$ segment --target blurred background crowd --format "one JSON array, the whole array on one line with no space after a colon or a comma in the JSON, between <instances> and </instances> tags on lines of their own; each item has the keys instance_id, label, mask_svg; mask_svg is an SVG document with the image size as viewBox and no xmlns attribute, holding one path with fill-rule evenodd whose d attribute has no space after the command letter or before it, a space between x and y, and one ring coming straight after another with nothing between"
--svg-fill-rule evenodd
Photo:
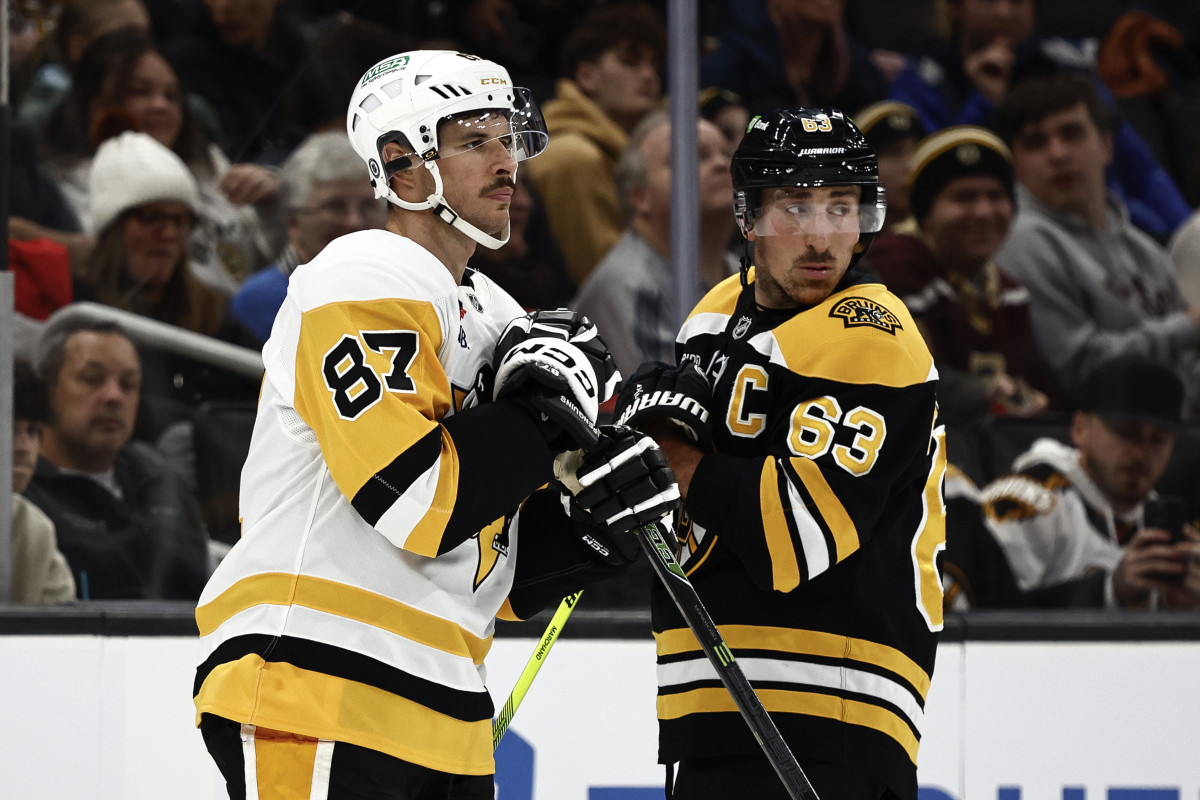
<instances>
[{"instance_id":1,"label":"blurred background crowd","mask_svg":"<svg viewBox=\"0 0 1200 800\"><path fill-rule=\"evenodd\" d=\"M13 131L7 182L10 208L8 258L16 283L14 414L14 602L131 598L192 599L237 534L237 473L248 443L258 382L211 362L157 350L110 322L53 324L56 312L87 300L255 350L267 339L292 271L342 233L384 225L386 215L345 135L346 100L363 71L386 56L410 49L456 49L497 60L539 100L552 138L547 150L519 172L508 245L476 252L471 265L493 277L527 308L576 307L597 322L625 375L647 359L672 360L676 324L670 247L670 118L666 113L666 0L13 0L10 18ZM941 373L940 411L951 432L946 602L953 608L1075 606L1147 608L1200 606L1200 567L1176 576L1179 591L1147 591L1140 548L1200 515L1200 214L1200 3L1121 0L699 0L699 291L737 273L741 247L733 223L729 158L753 114L783 105L834 106L853 118L875 149L888 200L887 224L862 263L910 306ZM592 601L645 607L647 577L634 572Z\"/></svg>"}]
</instances>

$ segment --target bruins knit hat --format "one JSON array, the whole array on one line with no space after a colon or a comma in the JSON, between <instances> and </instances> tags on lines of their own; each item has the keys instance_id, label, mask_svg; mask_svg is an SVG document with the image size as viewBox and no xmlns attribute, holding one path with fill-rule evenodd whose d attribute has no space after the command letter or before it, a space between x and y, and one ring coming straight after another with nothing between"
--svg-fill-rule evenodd
<instances>
[{"instance_id":1,"label":"bruins knit hat","mask_svg":"<svg viewBox=\"0 0 1200 800\"><path fill-rule=\"evenodd\" d=\"M999 137L985 128L965 125L949 127L931 135L920 142L910 161L911 207L919 223L925 218L938 194L952 179L974 175L988 175L998 179L1014 203L1014 174L1011 152Z\"/></svg>"},{"instance_id":2,"label":"bruins knit hat","mask_svg":"<svg viewBox=\"0 0 1200 800\"><path fill-rule=\"evenodd\" d=\"M893 143L908 138L918 141L926 136L926 130L916 109L904 103L896 101L882 101L868 106L854 115L854 121L877 154Z\"/></svg>"},{"instance_id":3,"label":"bruins knit hat","mask_svg":"<svg viewBox=\"0 0 1200 800\"><path fill-rule=\"evenodd\" d=\"M182 203L194 212L198 212L199 192L195 179L181 158L148 134L131 131L126 131L101 143L92 162L90 177L90 199L93 230L98 234L126 211L154 201L170 200Z\"/></svg>"}]
</instances>

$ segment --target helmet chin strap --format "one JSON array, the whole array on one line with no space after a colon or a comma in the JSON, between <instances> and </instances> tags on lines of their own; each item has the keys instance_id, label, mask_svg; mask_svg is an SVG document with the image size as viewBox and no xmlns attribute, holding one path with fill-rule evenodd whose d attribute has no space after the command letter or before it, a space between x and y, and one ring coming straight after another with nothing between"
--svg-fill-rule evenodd
<instances>
[{"instance_id":1,"label":"helmet chin strap","mask_svg":"<svg viewBox=\"0 0 1200 800\"><path fill-rule=\"evenodd\" d=\"M432 210L435 215L479 244L489 249L495 250L501 248L510 240L511 223L506 224L501 238L494 237L468 222L455 212L444 198L444 187L437 164L433 161L428 161L424 164L435 180L435 189L424 202L414 203L403 200L388 186L385 196L393 203L402 208L412 211Z\"/></svg>"}]
</instances>

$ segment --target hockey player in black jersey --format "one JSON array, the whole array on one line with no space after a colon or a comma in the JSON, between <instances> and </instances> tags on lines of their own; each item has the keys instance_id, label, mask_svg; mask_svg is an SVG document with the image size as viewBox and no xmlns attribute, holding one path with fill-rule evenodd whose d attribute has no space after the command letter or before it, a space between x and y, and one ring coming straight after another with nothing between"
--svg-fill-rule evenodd
<instances>
[{"instance_id":1,"label":"hockey player in black jersey","mask_svg":"<svg viewBox=\"0 0 1200 800\"><path fill-rule=\"evenodd\" d=\"M694 309L678 335L678 366L645 365L629 380L617 404L618 419L654 434L667 454L686 499L678 559L820 797L838 799L917 798L916 764L922 719L942 617L942 594L935 559L944 545L944 438L936 416L937 372L920 333L902 302L855 266L884 220L886 204L873 153L853 123L834 109L776 110L752 119L732 162L736 219L747 243L742 273L716 286ZM660 762L676 765L671 797L687 800L736 796L788 797L691 633L661 587L654 587L653 620L658 653Z\"/></svg>"}]
</instances>

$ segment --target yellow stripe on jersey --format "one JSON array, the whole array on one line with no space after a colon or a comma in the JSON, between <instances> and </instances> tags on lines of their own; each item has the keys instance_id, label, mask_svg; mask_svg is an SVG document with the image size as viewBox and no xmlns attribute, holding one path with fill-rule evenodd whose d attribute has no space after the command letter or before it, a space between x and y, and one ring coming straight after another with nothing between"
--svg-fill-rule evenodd
<instances>
[{"instance_id":1,"label":"yellow stripe on jersey","mask_svg":"<svg viewBox=\"0 0 1200 800\"><path fill-rule=\"evenodd\" d=\"M842 503L830 486L820 468L813 460L803 457L790 458L790 463L811 496L821 517L832 533L835 542L836 560L840 562L859 548L860 542L856 527Z\"/></svg>"},{"instance_id":2,"label":"yellow stripe on jersey","mask_svg":"<svg viewBox=\"0 0 1200 800\"><path fill-rule=\"evenodd\" d=\"M919 741L905 721L892 711L866 702L817 693L770 689L756 691L767 712L802 714L827 718L874 729L896 740L915 764ZM697 713L739 712L729 692L723 688L700 688L681 693L658 696L656 704L659 719L670 720Z\"/></svg>"},{"instance_id":3,"label":"yellow stripe on jersey","mask_svg":"<svg viewBox=\"0 0 1200 800\"><path fill-rule=\"evenodd\" d=\"M295 366L296 382L294 405L303 420L313 429L334 482L348 499L354 499L359 490L435 428L451 406L453 394L438 355L442 342L440 322L432 304L422 301L390 298L363 302L336 302L317 307L303 313ZM417 476L441 463L434 494L412 499L429 509L411 542L402 539L406 550L428 556L436 555L441 532L455 505L458 473L453 443L443 434L439 458L426 464L408 464L404 474ZM386 347L372 348L370 333L417 333L416 354ZM351 337L346 358L335 359L329 355L347 337ZM330 386L330 369L337 369L336 386ZM363 406L378 397L363 409L345 402L348 398ZM373 395L363 397L373 387Z\"/></svg>"},{"instance_id":4,"label":"yellow stripe on jersey","mask_svg":"<svg viewBox=\"0 0 1200 800\"><path fill-rule=\"evenodd\" d=\"M930 376L933 364L928 348L909 312L901 301L880 284L859 284L833 295L810 311L796 316L775 328L773 333L778 351L773 357L781 358L789 370L805 376L852 384L875 384L898 387L925 383ZM880 313L864 316L869 320L883 319L879 325L864 322L859 324L836 311L861 301ZM855 349L856 358L845 359L846 346L838 342L847 338L864 339Z\"/></svg>"},{"instance_id":5,"label":"yellow stripe on jersey","mask_svg":"<svg viewBox=\"0 0 1200 800\"><path fill-rule=\"evenodd\" d=\"M719 625L718 629L725 642L734 650L765 650L857 661L889 670L909 683L923 699L928 692L930 677L919 665L898 649L867 640L822 632L765 626L733 625ZM699 643L690 629L683 628L654 633L659 657L701 650Z\"/></svg>"},{"instance_id":6,"label":"yellow stripe on jersey","mask_svg":"<svg viewBox=\"0 0 1200 800\"><path fill-rule=\"evenodd\" d=\"M494 772L491 720L464 722L428 709L413 701L368 685L298 668L285 662L266 662L254 653L214 668L196 696L197 720L203 712L293 733L355 744L440 771L456 774L485 775Z\"/></svg>"},{"instance_id":7,"label":"yellow stripe on jersey","mask_svg":"<svg viewBox=\"0 0 1200 800\"><path fill-rule=\"evenodd\" d=\"M441 438L440 468L434 496L427 509L413 528L405 545L405 549L420 555L431 557L438 555L442 534L452 514L457 495L459 473L457 452L452 437L443 428Z\"/></svg>"},{"instance_id":8,"label":"yellow stripe on jersey","mask_svg":"<svg viewBox=\"0 0 1200 800\"><path fill-rule=\"evenodd\" d=\"M739 275L733 275L726 278L713 287L700 301L689 314L687 318L702 313L713 313L732 314L742 290L742 286ZM753 273L753 268L751 272L751 280Z\"/></svg>"},{"instance_id":9,"label":"yellow stripe on jersey","mask_svg":"<svg viewBox=\"0 0 1200 800\"><path fill-rule=\"evenodd\" d=\"M284 573L264 573L241 579L211 602L197 608L196 619L201 637L210 635L225 621L242 611L258 605L298 605L377 627L401 637L456 656L469 658L477 665L482 663L492 644L492 638L479 638L452 622L367 590L317 577Z\"/></svg>"},{"instance_id":10,"label":"yellow stripe on jersey","mask_svg":"<svg viewBox=\"0 0 1200 800\"><path fill-rule=\"evenodd\" d=\"M932 468L923 490L923 516L921 525L913 541L915 563L918 567L917 586L921 610L931 630L941 630L944 625L944 602L942 582L936 563L937 555L946 545L945 507L943 494L947 460L944 428L934 428L933 439L935 450Z\"/></svg>"},{"instance_id":11,"label":"yellow stripe on jersey","mask_svg":"<svg viewBox=\"0 0 1200 800\"><path fill-rule=\"evenodd\" d=\"M772 587L777 591L789 592L798 586L801 579L800 568L787 517L790 511L786 497L780 497L777 467L774 459L766 459L760 476L760 505L766 545L770 556L772 575Z\"/></svg>"}]
</instances>

